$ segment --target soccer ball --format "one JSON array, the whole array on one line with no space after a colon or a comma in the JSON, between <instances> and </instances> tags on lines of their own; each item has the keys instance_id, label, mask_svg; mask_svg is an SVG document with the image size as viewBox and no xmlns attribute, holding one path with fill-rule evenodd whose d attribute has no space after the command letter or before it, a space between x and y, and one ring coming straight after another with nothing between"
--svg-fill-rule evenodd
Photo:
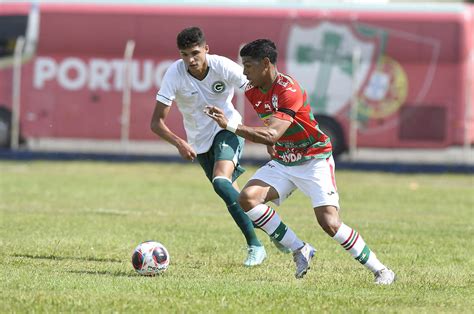
<instances>
[{"instance_id":1,"label":"soccer ball","mask_svg":"<svg viewBox=\"0 0 474 314\"><path fill-rule=\"evenodd\" d=\"M135 249L132 256L132 264L135 270L140 274L146 276L154 276L159 274L163 272L168 268L170 261L170 256L167 250L164 245L158 242L152 241L145 241L147 242L140 243Z\"/></svg>"}]
</instances>

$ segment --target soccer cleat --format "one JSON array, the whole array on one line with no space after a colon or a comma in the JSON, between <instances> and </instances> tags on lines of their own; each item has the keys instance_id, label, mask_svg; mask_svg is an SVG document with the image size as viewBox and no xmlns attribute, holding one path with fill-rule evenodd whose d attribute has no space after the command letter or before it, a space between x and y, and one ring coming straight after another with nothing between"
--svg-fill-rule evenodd
<instances>
[{"instance_id":1,"label":"soccer cleat","mask_svg":"<svg viewBox=\"0 0 474 314\"><path fill-rule=\"evenodd\" d=\"M254 245L247 247L248 253L247 257L244 262L244 266L250 267L255 266L262 264L262 263L266 257L266 252L264 246L252 246Z\"/></svg>"},{"instance_id":2,"label":"soccer cleat","mask_svg":"<svg viewBox=\"0 0 474 314\"><path fill-rule=\"evenodd\" d=\"M296 264L296 270L295 277L298 278L303 278L304 276L310 268L310 263L316 251L312 246L306 243L303 247L293 252L293 259Z\"/></svg>"},{"instance_id":3,"label":"soccer cleat","mask_svg":"<svg viewBox=\"0 0 474 314\"><path fill-rule=\"evenodd\" d=\"M292 252L290 248L288 248L283 245L278 241L275 239L271 237L270 238L271 241L279 251L283 253L288 254Z\"/></svg>"},{"instance_id":4,"label":"soccer cleat","mask_svg":"<svg viewBox=\"0 0 474 314\"><path fill-rule=\"evenodd\" d=\"M385 269L380 270L375 273L375 278L374 280L375 284L382 285L389 285L393 283L396 279L396 277L395 273L391 270L387 268L383 268Z\"/></svg>"}]
</instances>

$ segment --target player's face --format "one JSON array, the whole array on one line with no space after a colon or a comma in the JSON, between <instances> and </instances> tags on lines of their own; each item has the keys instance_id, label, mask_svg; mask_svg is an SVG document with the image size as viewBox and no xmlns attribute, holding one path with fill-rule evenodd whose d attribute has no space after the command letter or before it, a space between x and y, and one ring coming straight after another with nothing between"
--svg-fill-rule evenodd
<instances>
[{"instance_id":1,"label":"player's face","mask_svg":"<svg viewBox=\"0 0 474 314\"><path fill-rule=\"evenodd\" d=\"M187 67L192 74L201 74L207 70L207 66L206 55L209 50L208 45L203 45L201 46L197 45L186 49L180 49L179 52L182 59L185 63Z\"/></svg>"},{"instance_id":2,"label":"player's face","mask_svg":"<svg viewBox=\"0 0 474 314\"><path fill-rule=\"evenodd\" d=\"M267 73L267 69L263 60L260 61L252 59L251 57L242 57L242 62L244 69L243 73L247 78L249 80L250 84L256 87L262 87L265 83L265 74Z\"/></svg>"}]
</instances>

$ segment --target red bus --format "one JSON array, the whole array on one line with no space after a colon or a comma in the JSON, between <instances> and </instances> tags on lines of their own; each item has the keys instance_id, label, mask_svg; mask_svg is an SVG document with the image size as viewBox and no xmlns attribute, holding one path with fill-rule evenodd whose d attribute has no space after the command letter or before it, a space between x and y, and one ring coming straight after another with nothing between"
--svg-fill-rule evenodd
<instances>
[{"instance_id":1,"label":"red bus","mask_svg":"<svg viewBox=\"0 0 474 314\"><path fill-rule=\"evenodd\" d=\"M357 143L358 147L402 148L440 148L474 143L474 6L470 4L357 6L342 5L269 8L264 7L131 5L63 4L0 4L0 145L8 147L11 128L13 53L17 37L23 35L26 39L20 86L20 134L26 141L43 138L120 140L124 70L123 52L128 39L135 42L131 74L131 104L129 137L131 141L157 141L149 127L155 96L163 75L170 63L179 57L175 44L175 35L185 27L196 25L205 31L212 52L237 60L240 45L258 38L270 38L276 43L280 53L278 63L279 70L295 77L308 92L316 116L323 130L331 136L338 154L348 148L351 104L357 104ZM175 105L168 122L180 136L185 136L180 117ZM243 119L250 125L260 124L251 108L247 104ZM359 62L353 63L354 50L359 52Z\"/></svg>"}]
</instances>

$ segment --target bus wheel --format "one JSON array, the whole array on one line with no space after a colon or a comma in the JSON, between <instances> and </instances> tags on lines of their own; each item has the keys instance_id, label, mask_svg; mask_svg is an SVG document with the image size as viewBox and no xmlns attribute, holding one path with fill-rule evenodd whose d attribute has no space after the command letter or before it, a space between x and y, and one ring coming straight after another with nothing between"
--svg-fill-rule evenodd
<instances>
[{"instance_id":1,"label":"bus wheel","mask_svg":"<svg viewBox=\"0 0 474 314\"><path fill-rule=\"evenodd\" d=\"M335 159L341 154L347 150L347 148L343 131L340 125L334 119L327 116L316 116L316 120L317 120L320 128L326 135L330 137L333 148L333 155Z\"/></svg>"},{"instance_id":2,"label":"bus wheel","mask_svg":"<svg viewBox=\"0 0 474 314\"><path fill-rule=\"evenodd\" d=\"M5 148L10 147L10 141L11 121L11 113L7 110L4 108L0 108L0 148Z\"/></svg>"}]
</instances>

